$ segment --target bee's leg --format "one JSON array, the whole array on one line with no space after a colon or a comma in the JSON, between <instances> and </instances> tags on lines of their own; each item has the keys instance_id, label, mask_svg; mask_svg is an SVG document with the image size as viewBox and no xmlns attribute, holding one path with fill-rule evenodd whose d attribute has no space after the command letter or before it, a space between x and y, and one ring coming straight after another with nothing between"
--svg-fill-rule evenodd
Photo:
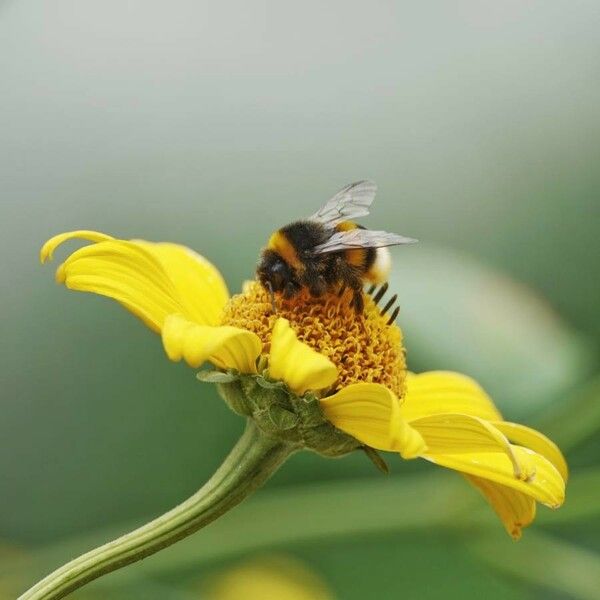
<instances>
[{"instance_id":1,"label":"bee's leg","mask_svg":"<svg viewBox=\"0 0 600 600\"><path fill-rule=\"evenodd\" d=\"M388 289L389 285L388 282L385 282L373 298L374 304L375 302L376 306L386 293Z\"/></svg>"},{"instance_id":2,"label":"bee's leg","mask_svg":"<svg viewBox=\"0 0 600 600\"><path fill-rule=\"evenodd\" d=\"M364 302L363 289L364 285L361 272L347 264L339 264L340 269L336 274L339 281L343 281L343 289L340 293L340 296L348 286L352 292L352 297L349 305L352 306L357 314L362 313L364 309Z\"/></svg>"},{"instance_id":3,"label":"bee's leg","mask_svg":"<svg viewBox=\"0 0 600 600\"><path fill-rule=\"evenodd\" d=\"M363 313L364 308L363 285L362 279L358 276L352 278L348 283L352 290L353 294L351 304L357 314Z\"/></svg>"},{"instance_id":4,"label":"bee's leg","mask_svg":"<svg viewBox=\"0 0 600 600\"><path fill-rule=\"evenodd\" d=\"M381 311L382 318L395 303L397 299L397 294L394 294L389 300Z\"/></svg>"},{"instance_id":5,"label":"bee's leg","mask_svg":"<svg viewBox=\"0 0 600 600\"><path fill-rule=\"evenodd\" d=\"M338 292L338 297L340 297L343 295L347 288L347 284L346 283L342 283Z\"/></svg>"},{"instance_id":6,"label":"bee's leg","mask_svg":"<svg viewBox=\"0 0 600 600\"><path fill-rule=\"evenodd\" d=\"M398 298L397 294L394 294L386 303L384 307L381 309L380 314L383 317L393 308L396 303ZM382 286L377 293L373 296L373 300L376 306L379 303L388 290L389 285L386 281ZM389 326L394 322L400 311L400 306L398 305L393 309L389 318L386 324Z\"/></svg>"},{"instance_id":7,"label":"bee's leg","mask_svg":"<svg viewBox=\"0 0 600 600\"><path fill-rule=\"evenodd\" d=\"M400 306L396 306L396 307L387 322L388 327L389 326L392 325L393 321L394 322L400 311Z\"/></svg>"},{"instance_id":8,"label":"bee's leg","mask_svg":"<svg viewBox=\"0 0 600 600\"><path fill-rule=\"evenodd\" d=\"M362 285L360 290L353 289L353 297L351 303L356 313L359 314L363 312L364 308L364 301L362 289Z\"/></svg>"}]
</instances>

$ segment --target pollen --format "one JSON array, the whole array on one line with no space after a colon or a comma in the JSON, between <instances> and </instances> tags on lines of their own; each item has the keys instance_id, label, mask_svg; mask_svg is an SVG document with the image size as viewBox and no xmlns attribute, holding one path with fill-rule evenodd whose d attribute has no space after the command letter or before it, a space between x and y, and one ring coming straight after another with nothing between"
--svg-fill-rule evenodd
<instances>
[{"instance_id":1,"label":"pollen","mask_svg":"<svg viewBox=\"0 0 600 600\"><path fill-rule=\"evenodd\" d=\"M271 333L277 317L287 318L300 340L327 357L336 365L339 375L333 392L354 383L367 382L382 384L392 390L399 398L403 397L405 389L406 364L401 331L394 323L389 324L389 315L382 316L381 310L366 292L364 312L358 315L351 305L352 293L347 291L341 295L327 294L319 298L314 298L305 290L291 300L276 299L277 314L273 312L269 295L257 281L245 283L243 292L232 297L224 309L222 324L238 327L252 331L262 340L264 353L269 354Z\"/></svg>"}]
</instances>

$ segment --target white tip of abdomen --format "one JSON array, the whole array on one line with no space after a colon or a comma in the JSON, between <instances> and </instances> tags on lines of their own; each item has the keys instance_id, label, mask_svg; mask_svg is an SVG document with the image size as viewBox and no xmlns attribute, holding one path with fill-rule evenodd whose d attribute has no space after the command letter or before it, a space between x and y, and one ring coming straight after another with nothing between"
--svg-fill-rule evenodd
<instances>
[{"instance_id":1,"label":"white tip of abdomen","mask_svg":"<svg viewBox=\"0 0 600 600\"><path fill-rule=\"evenodd\" d=\"M387 281L391 270L391 255L389 250L386 246L382 248L377 248L375 261L367 275L369 280L377 284Z\"/></svg>"}]
</instances>

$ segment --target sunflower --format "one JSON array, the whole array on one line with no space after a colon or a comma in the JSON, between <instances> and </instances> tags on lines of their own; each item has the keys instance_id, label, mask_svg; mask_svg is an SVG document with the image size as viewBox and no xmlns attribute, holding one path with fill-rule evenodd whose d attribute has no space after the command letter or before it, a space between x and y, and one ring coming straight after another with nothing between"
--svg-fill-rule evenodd
<instances>
[{"instance_id":1,"label":"sunflower","mask_svg":"<svg viewBox=\"0 0 600 600\"><path fill-rule=\"evenodd\" d=\"M241 293L231 297L222 276L208 260L182 245L118 239L93 231L73 231L53 237L41 249L41 262L47 262L61 243L74 239L93 242L73 252L57 269L56 280L71 289L96 293L116 300L161 336L166 355L173 361L183 360L195 369L208 361L215 369L199 373L201 380L214 382L232 409L250 419L263 437L284 441L297 449L307 448L326 456L339 456L361 448L374 458L378 450L396 453L405 459L421 458L464 475L486 498L511 536L518 540L522 530L534 520L537 502L556 509L563 503L568 470L559 448L542 434L523 425L505 421L487 393L470 377L455 372L437 371L415 374L407 371L401 330L384 315L373 298L366 294L364 311L358 315L350 306L348 294L330 294L318 299L302 294L292 300L280 301L275 313L268 295L257 281L246 282Z\"/></svg>"}]
</instances>

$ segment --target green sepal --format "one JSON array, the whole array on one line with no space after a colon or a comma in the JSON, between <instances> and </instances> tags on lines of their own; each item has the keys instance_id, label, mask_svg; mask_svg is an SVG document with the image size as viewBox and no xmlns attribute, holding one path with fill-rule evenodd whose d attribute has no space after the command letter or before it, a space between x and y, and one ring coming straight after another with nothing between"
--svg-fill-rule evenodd
<instances>
[{"instance_id":1,"label":"green sepal","mask_svg":"<svg viewBox=\"0 0 600 600\"><path fill-rule=\"evenodd\" d=\"M216 370L203 370L196 374L197 379L203 382L216 384L217 383L230 383L239 379L239 374L234 373L230 371L224 372Z\"/></svg>"},{"instance_id":2,"label":"green sepal","mask_svg":"<svg viewBox=\"0 0 600 600\"><path fill-rule=\"evenodd\" d=\"M240 379L238 379L229 383L217 383L217 390L222 398L234 412L243 416L252 416L253 411L243 390Z\"/></svg>"},{"instance_id":3,"label":"green sepal","mask_svg":"<svg viewBox=\"0 0 600 600\"><path fill-rule=\"evenodd\" d=\"M308 393L302 397L298 397L294 395L290 395L290 401L295 411L300 417L305 427L316 427L328 421L323 414L317 397L313 393Z\"/></svg>"},{"instance_id":4,"label":"green sepal","mask_svg":"<svg viewBox=\"0 0 600 600\"><path fill-rule=\"evenodd\" d=\"M351 436L337 429L325 417L320 406L319 398L315 394L310 392L301 397L297 396L282 382L271 381L262 374L240 375L232 381L216 383L221 396L236 413L250 417L261 431L268 436L297 446L306 448L325 456L334 457L345 455L361 447L361 443Z\"/></svg>"},{"instance_id":5,"label":"green sepal","mask_svg":"<svg viewBox=\"0 0 600 600\"><path fill-rule=\"evenodd\" d=\"M366 455L371 461L379 471L388 476L390 472L388 465L380 454L373 448L369 446L363 446L362 449Z\"/></svg>"},{"instance_id":6,"label":"green sepal","mask_svg":"<svg viewBox=\"0 0 600 600\"><path fill-rule=\"evenodd\" d=\"M261 376L256 376L255 380L257 384L266 389L285 389L286 387L284 383L280 381L271 381Z\"/></svg>"},{"instance_id":7,"label":"green sepal","mask_svg":"<svg viewBox=\"0 0 600 600\"><path fill-rule=\"evenodd\" d=\"M269 408L269 416L274 425L279 429L286 431L296 426L299 420L298 416L292 412L275 404Z\"/></svg>"}]
</instances>

